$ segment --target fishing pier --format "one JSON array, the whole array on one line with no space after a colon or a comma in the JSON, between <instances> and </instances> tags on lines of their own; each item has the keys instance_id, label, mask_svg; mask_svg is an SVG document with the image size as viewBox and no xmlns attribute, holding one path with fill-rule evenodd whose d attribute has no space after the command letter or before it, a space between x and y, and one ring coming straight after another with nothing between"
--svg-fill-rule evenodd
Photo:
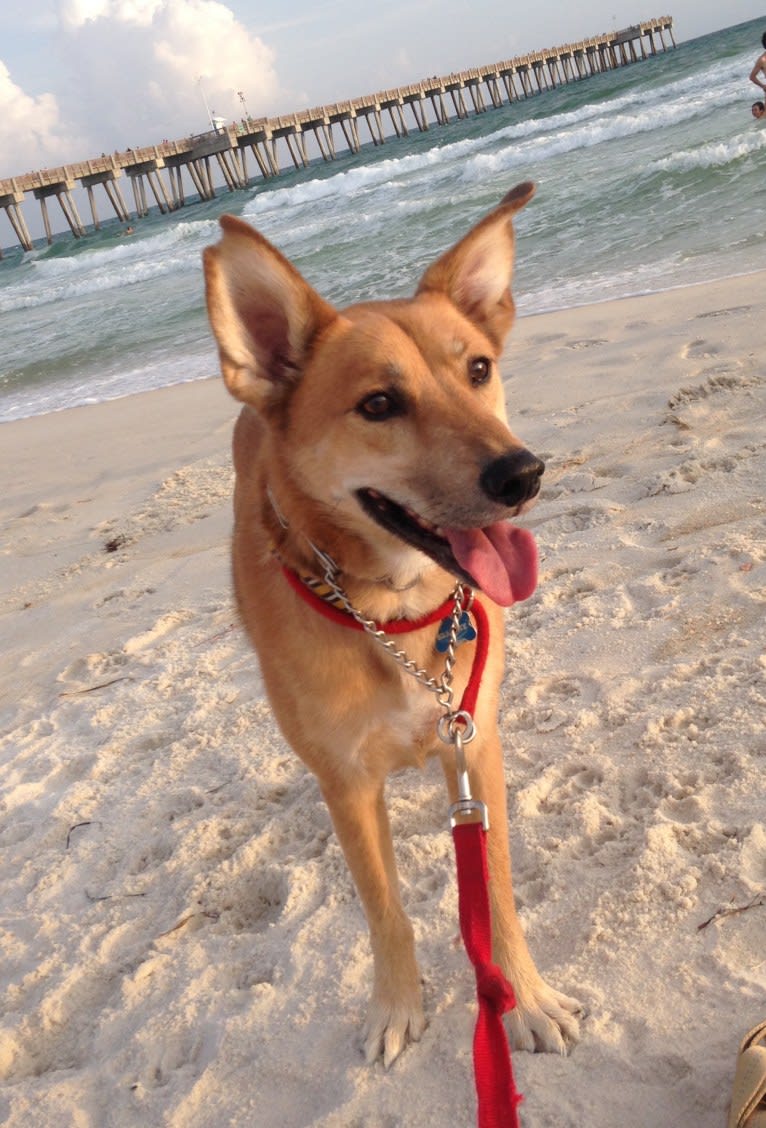
<instances>
[{"instance_id":1,"label":"fishing pier","mask_svg":"<svg viewBox=\"0 0 766 1128\"><path fill-rule=\"evenodd\" d=\"M101 228L94 188L101 186L117 218L124 223L132 218L121 185L125 176L131 184L135 218L147 215L150 206L147 188L161 214L176 210L186 203L183 173L201 200L215 197L214 171L218 171L230 192L250 185L252 168L264 180L278 176L284 167L306 168L312 159L335 160L339 150L358 154L363 144L384 145L389 123L395 137L406 137L412 129L420 132L534 96L555 88L646 59L675 46L672 17L662 17L593 38L346 101L275 118L245 118L217 130L162 144L108 155L54 169L45 169L0 181L0 202L23 249L31 250L33 245L22 208L29 196L39 201L48 244L53 238L48 201L55 198L74 237L87 234L73 195L75 187L85 190L94 229Z\"/></svg>"}]
</instances>

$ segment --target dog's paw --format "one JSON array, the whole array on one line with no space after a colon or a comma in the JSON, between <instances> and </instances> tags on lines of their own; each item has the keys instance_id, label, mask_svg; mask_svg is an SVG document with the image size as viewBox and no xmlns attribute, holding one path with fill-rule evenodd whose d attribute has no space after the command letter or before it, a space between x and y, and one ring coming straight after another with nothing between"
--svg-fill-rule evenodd
<instances>
[{"instance_id":1,"label":"dog's paw","mask_svg":"<svg viewBox=\"0 0 766 1128\"><path fill-rule=\"evenodd\" d=\"M511 1042L516 1049L538 1052L548 1052L566 1055L572 1046L579 1041L579 1018L585 1014L584 1008L577 1000L555 990L540 980L534 988L517 995L516 1005L507 1016Z\"/></svg>"},{"instance_id":2,"label":"dog's paw","mask_svg":"<svg viewBox=\"0 0 766 1128\"><path fill-rule=\"evenodd\" d=\"M410 998L389 1000L372 996L363 1034L365 1058L368 1064L372 1064L382 1055L384 1067L388 1069L409 1043L419 1041L426 1025L419 988L417 994Z\"/></svg>"}]
</instances>

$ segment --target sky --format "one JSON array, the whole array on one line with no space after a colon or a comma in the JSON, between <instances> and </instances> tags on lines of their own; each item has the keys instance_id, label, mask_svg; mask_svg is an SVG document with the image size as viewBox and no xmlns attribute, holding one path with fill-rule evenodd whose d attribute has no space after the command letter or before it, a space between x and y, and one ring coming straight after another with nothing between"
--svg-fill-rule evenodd
<instances>
[{"instance_id":1,"label":"sky","mask_svg":"<svg viewBox=\"0 0 766 1128\"><path fill-rule=\"evenodd\" d=\"M445 0L381 0L372 6L361 0L37 0L2 0L0 7L0 178L202 132L209 128L209 111L231 120L244 116L271 116L341 100L604 33L664 15L672 15L677 43L763 15L765 0L602 0L563 5L547 0L516 6L487 0ZM754 41L754 61L762 48Z\"/></svg>"}]
</instances>

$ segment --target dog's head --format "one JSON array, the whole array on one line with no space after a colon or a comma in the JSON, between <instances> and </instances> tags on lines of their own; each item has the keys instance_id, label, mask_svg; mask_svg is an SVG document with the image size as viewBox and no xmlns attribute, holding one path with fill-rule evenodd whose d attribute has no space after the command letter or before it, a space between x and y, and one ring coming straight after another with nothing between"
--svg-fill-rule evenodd
<instances>
[{"instance_id":1,"label":"dog's head","mask_svg":"<svg viewBox=\"0 0 766 1128\"><path fill-rule=\"evenodd\" d=\"M526 182L514 188L492 212L426 270L413 299L367 302L339 311L318 295L288 260L257 232L235 217L222 217L222 241L205 251L206 300L227 387L234 396L257 411L263 421L271 486L290 520L327 552L353 551L356 575L387 575L401 586L411 583L429 566L426 557L506 606L534 590L536 556L532 537L508 521L529 507L538 492L543 464L523 447L508 428L498 360L515 315L510 288L514 254L513 216L531 199L535 186Z\"/></svg>"}]
</instances>

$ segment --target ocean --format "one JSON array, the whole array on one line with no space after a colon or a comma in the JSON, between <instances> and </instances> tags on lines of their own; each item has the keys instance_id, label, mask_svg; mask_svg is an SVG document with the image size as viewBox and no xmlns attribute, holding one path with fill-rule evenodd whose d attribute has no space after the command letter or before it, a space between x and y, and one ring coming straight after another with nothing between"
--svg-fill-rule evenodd
<instances>
[{"instance_id":1,"label":"ocean","mask_svg":"<svg viewBox=\"0 0 766 1128\"><path fill-rule=\"evenodd\" d=\"M0 265L0 423L215 375L218 361L205 316L201 270L201 249L217 239L217 217L228 210L250 221L294 261L323 296L336 303L411 293L425 266L522 180L535 180L539 193L519 217L514 293L521 316L676 287L758 270L766 266L766 122L755 122L749 110L758 93L747 77L761 49L762 19L686 42L658 56L496 109L362 151L232 193L222 189L213 201L191 204L167 217L156 213L135 222L136 234L126 238L117 219L105 221L106 197L98 199L103 229L77 241L67 232L28 253L8 248Z\"/></svg>"}]
</instances>

